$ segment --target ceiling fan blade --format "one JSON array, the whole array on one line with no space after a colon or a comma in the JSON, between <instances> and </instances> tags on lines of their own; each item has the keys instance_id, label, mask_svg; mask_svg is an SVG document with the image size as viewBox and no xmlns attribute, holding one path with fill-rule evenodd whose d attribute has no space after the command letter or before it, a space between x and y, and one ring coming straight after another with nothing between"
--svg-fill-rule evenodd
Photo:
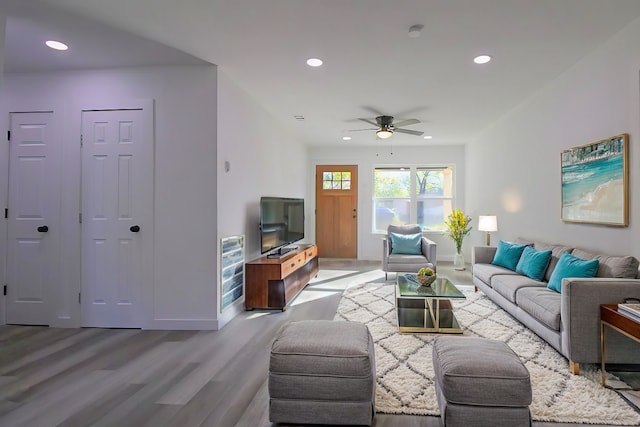
<instances>
[{"instance_id":1,"label":"ceiling fan blade","mask_svg":"<svg viewBox=\"0 0 640 427\"><path fill-rule=\"evenodd\" d=\"M399 127L411 125L421 123L420 120L414 119L409 119L396 123L394 123L394 127Z\"/></svg>"},{"instance_id":2,"label":"ceiling fan blade","mask_svg":"<svg viewBox=\"0 0 640 427\"><path fill-rule=\"evenodd\" d=\"M400 129L396 128L395 127L394 132L409 134L413 135L420 136L424 134L424 132L420 131L411 130L407 129Z\"/></svg>"},{"instance_id":3,"label":"ceiling fan blade","mask_svg":"<svg viewBox=\"0 0 640 427\"><path fill-rule=\"evenodd\" d=\"M375 108L370 106L362 106L362 108L372 113L376 116L380 116L385 114L381 112Z\"/></svg>"},{"instance_id":4,"label":"ceiling fan blade","mask_svg":"<svg viewBox=\"0 0 640 427\"><path fill-rule=\"evenodd\" d=\"M379 125L376 122L369 119L361 118L357 119L360 120L372 125L377 126Z\"/></svg>"},{"instance_id":5,"label":"ceiling fan blade","mask_svg":"<svg viewBox=\"0 0 640 427\"><path fill-rule=\"evenodd\" d=\"M353 129L347 130L347 132L364 131L368 131L377 130L380 128L365 128L361 129Z\"/></svg>"}]
</instances>

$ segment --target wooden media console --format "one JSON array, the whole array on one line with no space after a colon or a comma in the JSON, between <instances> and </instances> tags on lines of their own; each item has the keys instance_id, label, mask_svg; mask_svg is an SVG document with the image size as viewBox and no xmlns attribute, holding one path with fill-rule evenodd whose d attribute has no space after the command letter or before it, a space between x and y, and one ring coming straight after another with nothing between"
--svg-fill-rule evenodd
<instances>
[{"instance_id":1,"label":"wooden media console","mask_svg":"<svg viewBox=\"0 0 640 427\"><path fill-rule=\"evenodd\" d=\"M297 295L318 272L319 268L318 264L317 247L313 245L299 245L297 249L287 253L280 258L261 257L245 264L245 306L247 310L260 309L279 309L284 311L291 302Z\"/></svg>"}]
</instances>

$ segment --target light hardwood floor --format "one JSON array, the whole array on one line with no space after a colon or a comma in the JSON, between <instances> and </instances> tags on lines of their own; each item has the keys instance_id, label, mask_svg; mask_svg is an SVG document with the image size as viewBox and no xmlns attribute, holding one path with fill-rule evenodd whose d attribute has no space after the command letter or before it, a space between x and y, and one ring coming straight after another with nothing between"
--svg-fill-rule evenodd
<instances>
[{"instance_id":1,"label":"light hardwood floor","mask_svg":"<svg viewBox=\"0 0 640 427\"><path fill-rule=\"evenodd\" d=\"M342 291L348 286L369 281L384 281L379 263L321 259L319 276L298 297L287 311L260 311L244 312L219 331L155 331L100 329L61 329L41 327L0 326L0 427L95 426L140 427L145 426L214 426L269 427L267 377L270 345L278 329L286 322L304 319L333 319ZM426 427L439 425L439 417L378 415L374 419L375 427ZM442 262L438 273L445 274L459 285L471 286L470 271L459 272ZM534 423L537 427L546 426L560 427L566 424ZM392 273L389 278L391 284L395 277Z\"/></svg>"}]
</instances>

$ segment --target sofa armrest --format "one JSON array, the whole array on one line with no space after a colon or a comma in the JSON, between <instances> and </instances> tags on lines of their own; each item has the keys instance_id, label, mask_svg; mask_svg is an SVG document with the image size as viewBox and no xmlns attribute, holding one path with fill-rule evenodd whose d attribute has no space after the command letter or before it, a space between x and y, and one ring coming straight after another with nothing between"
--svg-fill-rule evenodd
<instances>
[{"instance_id":1,"label":"sofa armrest","mask_svg":"<svg viewBox=\"0 0 640 427\"><path fill-rule=\"evenodd\" d=\"M472 248L472 257L471 261L472 265L475 264L489 264L493 261L497 248L498 247L486 246L476 246Z\"/></svg>"},{"instance_id":2,"label":"sofa armrest","mask_svg":"<svg viewBox=\"0 0 640 427\"><path fill-rule=\"evenodd\" d=\"M600 361L600 305L621 303L627 298L640 298L640 279L602 278L566 278L562 280L561 317L562 349L568 359L577 363L595 363Z\"/></svg>"},{"instance_id":3,"label":"sofa armrest","mask_svg":"<svg viewBox=\"0 0 640 427\"><path fill-rule=\"evenodd\" d=\"M427 238L423 236L421 240L421 250L423 255L425 255L428 261L433 264L434 271L436 271L436 250L437 246L436 243Z\"/></svg>"}]
</instances>

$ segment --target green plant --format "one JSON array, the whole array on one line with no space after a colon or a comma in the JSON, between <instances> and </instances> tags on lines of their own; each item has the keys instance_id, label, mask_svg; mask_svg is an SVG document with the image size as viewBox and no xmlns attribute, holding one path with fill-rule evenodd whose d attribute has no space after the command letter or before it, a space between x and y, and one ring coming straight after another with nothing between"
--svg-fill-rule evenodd
<instances>
[{"instance_id":1,"label":"green plant","mask_svg":"<svg viewBox=\"0 0 640 427\"><path fill-rule=\"evenodd\" d=\"M465 215L461 210L453 210L445 222L449 237L455 242L457 253L460 254L464 238L469 234L472 228L470 225L471 219L470 217Z\"/></svg>"},{"instance_id":2,"label":"green plant","mask_svg":"<svg viewBox=\"0 0 640 427\"><path fill-rule=\"evenodd\" d=\"M429 268L422 268L418 271L418 275L421 276L431 276L435 275L435 271L433 269Z\"/></svg>"}]
</instances>

